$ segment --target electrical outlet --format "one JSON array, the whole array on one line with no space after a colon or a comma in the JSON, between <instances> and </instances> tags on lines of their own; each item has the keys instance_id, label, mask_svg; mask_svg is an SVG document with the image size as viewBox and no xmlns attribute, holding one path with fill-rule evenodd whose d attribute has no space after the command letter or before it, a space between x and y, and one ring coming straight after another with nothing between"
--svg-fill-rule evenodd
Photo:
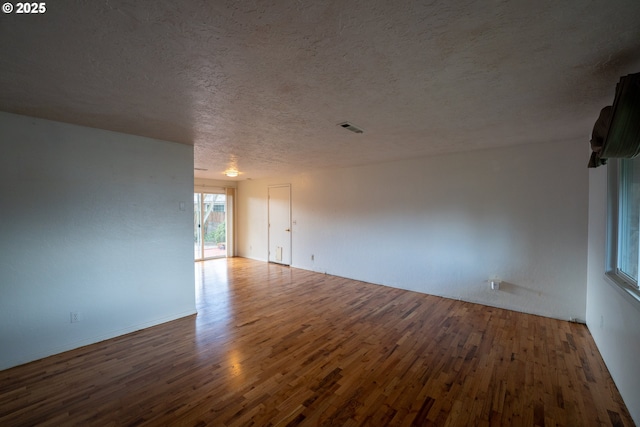
<instances>
[{"instance_id":1,"label":"electrical outlet","mask_svg":"<svg viewBox=\"0 0 640 427\"><path fill-rule=\"evenodd\" d=\"M76 323L80 321L80 313L76 312L71 312L70 315L70 322L72 323Z\"/></svg>"},{"instance_id":2,"label":"electrical outlet","mask_svg":"<svg viewBox=\"0 0 640 427\"><path fill-rule=\"evenodd\" d=\"M312 253L311 257L311 261L314 261L314 256Z\"/></svg>"}]
</instances>

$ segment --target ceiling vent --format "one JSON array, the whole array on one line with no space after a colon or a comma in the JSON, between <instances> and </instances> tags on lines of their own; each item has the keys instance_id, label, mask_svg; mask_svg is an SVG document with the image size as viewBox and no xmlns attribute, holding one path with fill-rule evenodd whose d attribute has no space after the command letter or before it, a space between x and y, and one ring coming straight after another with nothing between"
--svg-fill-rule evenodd
<instances>
[{"instance_id":1,"label":"ceiling vent","mask_svg":"<svg viewBox=\"0 0 640 427\"><path fill-rule=\"evenodd\" d=\"M338 126L342 127L355 133L362 134L363 132L363 130L361 129L349 122L341 122L343 123L339 123Z\"/></svg>"},{"instance_id":2,"label":"ceiling vent","mask_svg":"<svg viewBox=\"0 0 640 427\"><path fill-rule=\"evenodd\" d=\"M208 169L204 168L194 167L194 170L201 171L208 171Z\"/></svg>"}]
</instances>

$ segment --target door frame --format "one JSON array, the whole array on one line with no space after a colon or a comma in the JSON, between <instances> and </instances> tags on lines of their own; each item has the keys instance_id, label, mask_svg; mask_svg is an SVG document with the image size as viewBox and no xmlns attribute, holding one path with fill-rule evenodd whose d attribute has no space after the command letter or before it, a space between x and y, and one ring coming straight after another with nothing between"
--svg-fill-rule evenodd
<instances>
[{"instance_id":1,"label":"door frame","mask_svg":"<svg viewBox=\"0 0 640 427\"><path fill-rule=\"evenodd\" d=\"M229 236L228 207L228 199L227 192L216 191L215 189L199 190L194 189L194 194L199 194L199 207L200 215L199 220L200 224L199 228L200 242L200 258L193 257L195 262L204 261L214 259L225 258L229 256L228 246L226 246L227 242L225 242L225 255L205 257L205 239L203 219L205 198L204 196L208 194L217 195L224 195L225 197L224 205L225 209L225 240L228 240Z\"/></svg>"}]
</instances>

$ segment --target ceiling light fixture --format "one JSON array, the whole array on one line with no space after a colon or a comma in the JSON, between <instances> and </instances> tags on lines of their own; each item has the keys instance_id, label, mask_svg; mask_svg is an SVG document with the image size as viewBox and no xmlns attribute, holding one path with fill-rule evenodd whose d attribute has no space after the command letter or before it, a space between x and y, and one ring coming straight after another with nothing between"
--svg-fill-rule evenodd
<instances>
[{"instance_id":1,"label":"ceiling light fixture","mask_svg":"<svg viewBox=\"0 0 640 427\"><path fill-rule=\"evenodd\" d=\"M225 172L225 175L228 177L237 177L239 174L240 173L236 170L229 170Z\"/></svg>"},{"instance_id":2,"label":"ceiling light fixture","mask_svg":"<svg viewBox=\"0 0 640 427\"><path fill-rule=\"evenodd\" d=\"M342 127L355 133L362 134L363 132L363 130L361 129L349 122L341 122L343 123L339 123L338 126Z\"/></svg>"}]
</instances>

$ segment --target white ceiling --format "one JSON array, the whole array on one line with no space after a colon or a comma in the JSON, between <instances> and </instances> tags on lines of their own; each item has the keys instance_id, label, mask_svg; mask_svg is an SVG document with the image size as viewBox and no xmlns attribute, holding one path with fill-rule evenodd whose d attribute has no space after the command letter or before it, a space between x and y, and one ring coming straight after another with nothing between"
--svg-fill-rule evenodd
<instances>
[{"instance_id":1,"label":"white ceiling","mask_svg":"<svg viewBox=\"0 0 640 427\"><path fill-rule=\"evenodd\" d=\"M312 170L367 164L441 153L581 138L587 149L591 129L600 109L611 102L619 76L640 71L640 0L424 1L343 0L195 1L136 0L48 1L44 15L1 14L0 19L0 110L194 145L196 168L196 177L223 179L223 171L234 166L243 173L236 179L257 178ZM347 120L364 129L364 134L354 134L336 125Z\"/></svg>"}]
</instances>

